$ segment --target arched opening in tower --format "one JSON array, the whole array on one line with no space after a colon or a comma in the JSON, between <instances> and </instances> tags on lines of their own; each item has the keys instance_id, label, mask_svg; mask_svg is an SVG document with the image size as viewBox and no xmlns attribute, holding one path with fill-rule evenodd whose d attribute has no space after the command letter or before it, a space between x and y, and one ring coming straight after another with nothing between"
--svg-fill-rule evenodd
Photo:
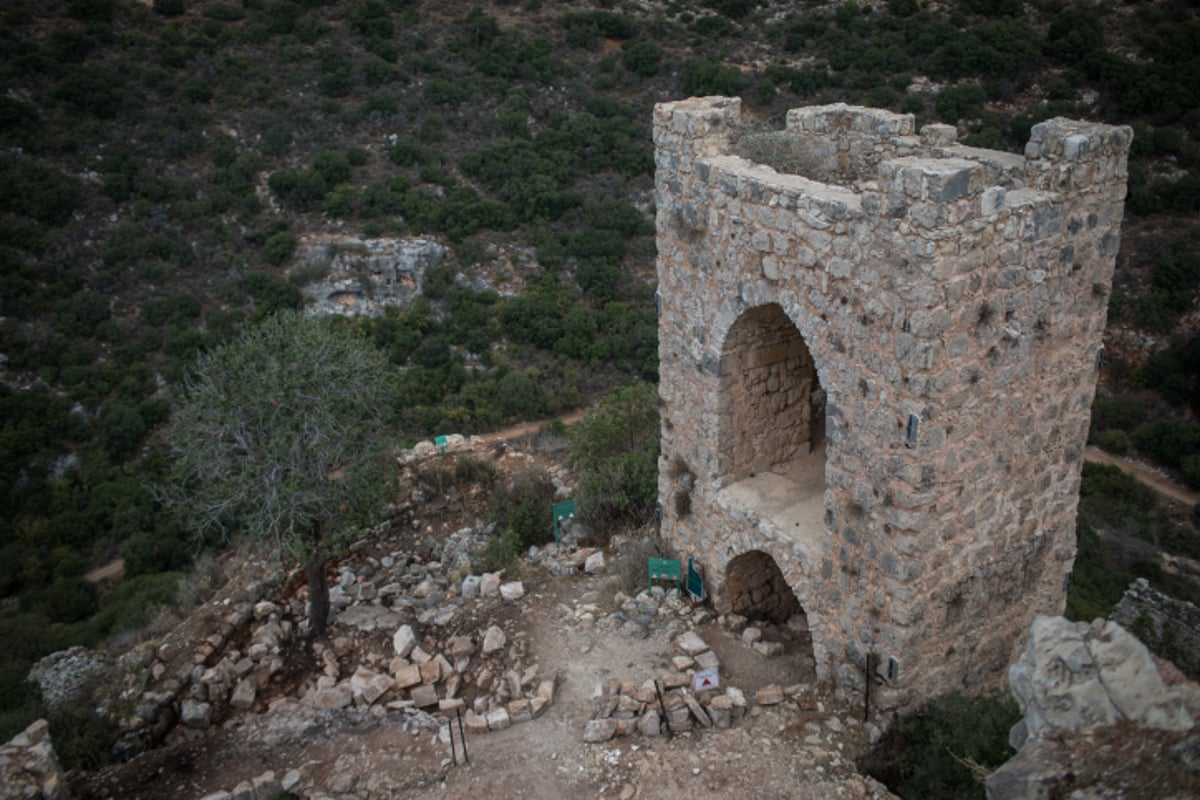
<instances>
[{"instance_id":1,"label":"arched opening in tower","mask_svg":"<svg viewBox=\"0 0 1200 800\"><path fill-rule=\"evenodd\" d=\"M771 520L780 531L795 539L819 536L823 531L825 476L825 398L812 357L802 335L778 304L768 304L746 311L731 328L724 343L720 365L718 468L726 497L735 505L755 511L757 516Z\"/></svg>"},{"instance_id":2,"label":"arched opening in tower","mask_svg":"<svg viewBox=\"0 0 1200 800\"><path fill-rule=\"evenodd\" d=\"M780 662L780 668L802 681L815 680L815 663L808 617L777 563L768 553L752 549L730 560L726 568L724 587L725 605L733 613L745 617L756 633L749 637L743 631L743 641L765 654L783 655L787 660Z\"/></svg>"},{"instance_id":3,"label":"arched opening in tower","mask_svg":"<svg viewBox=\"0 0 1200 800\"><path fill-rule=\"evenodd\" d=\"M727 566L725 588L728 595L731 611L753 621L767 621L785 625L798 616L805 618L804 624L792 622L807 631L807 617L797 598L774 559L764 551L752 550L733 558Z\"/></svg>"}]
</instances>

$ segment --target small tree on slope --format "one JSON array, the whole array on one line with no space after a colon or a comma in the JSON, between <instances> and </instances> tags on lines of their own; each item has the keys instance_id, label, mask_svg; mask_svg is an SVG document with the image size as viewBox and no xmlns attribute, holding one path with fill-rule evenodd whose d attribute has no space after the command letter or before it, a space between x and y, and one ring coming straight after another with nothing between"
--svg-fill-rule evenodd
<instances>
[{"instance_id":1,"label":"small tree on slope","mask_svg":"<svg viewBox=\"0 0 1200 800\"><path fill-rule=\"evenodd\" d=\"M200 357L186 381L166 431L172 457L172 482L163 495L197 534L242 534L297 559L305 568L310 600L307 646L325 633L329 606L325 566L344 542L347 529L362 522L381 507L389 484L382 449L383 412L390 398L392 372L385 357L365 341L298 314L281 311L235 340Z\"/></svg>"}]
</instances>

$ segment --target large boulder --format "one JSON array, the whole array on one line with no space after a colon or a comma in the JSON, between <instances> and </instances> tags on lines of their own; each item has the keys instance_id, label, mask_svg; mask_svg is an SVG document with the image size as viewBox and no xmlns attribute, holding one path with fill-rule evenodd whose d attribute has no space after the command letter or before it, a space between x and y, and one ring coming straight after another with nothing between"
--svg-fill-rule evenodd
<instances>
[{"instance_id":1,"label":"large boulder","mask_svg":"<svg viewBox=\"0 0 1200 800\"><path fill-rule=\"evenodd\" d=\"M92 705L94 692L116 683L113 667L100 653L77 646L64 651L55 652L40 659L29 672L28 679L38 685L43 699L50 709L73 708Z\"/></svg>"},{"instance_id":2,"label":"large boulder","mask_svg":"<svg viewBox=\"0 0 1200 800\"><path fill-rule=\"evenodd\" d=\"M1054 730L1074 731L1102 726L1124 719L1149 727L1170 730L1188 730L1200 715L1200 691L1189 685L1166 686L1147 647L1115 622L1074 623L1060 617L1036 617L1024 654L1009 670L1010 687L1024 715L1025 734L1033 738Z\"/></svg>"}]
</instances>

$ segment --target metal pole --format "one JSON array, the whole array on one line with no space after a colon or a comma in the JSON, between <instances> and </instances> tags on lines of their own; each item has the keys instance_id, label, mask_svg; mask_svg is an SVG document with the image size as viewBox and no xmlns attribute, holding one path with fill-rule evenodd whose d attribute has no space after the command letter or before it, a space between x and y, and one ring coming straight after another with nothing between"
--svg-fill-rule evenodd
<instances>
[{"instance_id":1,"label":"metal pole","mask_svg":"<svg viewBox=\"0 0 1200 800\"><path fill-rule=\"evenodd\" d=\"M864 723L869 721L870 705L871 669L871 654L869 651L866 656L865 687L865 696Z\"/></svg>"},{"instance_id":2,"label":"metal pole","mask_svg":"<svg viewBox=\"0 0 1200 800\"><path fill-rule=\"evenodd\" d=\"M663 721L665 722L668 732L670 738L673 738L673 731L666 711L662 693L659 687L659 683L656 679L654 683L662 715Z\"/></svg>"},{"instance_id":3,"label":"metal pole","mask_svg":"<svg viewBox=\"0 0 1200 800\"><path fill-rule=\"evenodd\" d=\"M455 708L459 729L460 739L463 751L464 761L465 764L469 764L469 759L460 709Z\"/></svg>"}]
</instances>

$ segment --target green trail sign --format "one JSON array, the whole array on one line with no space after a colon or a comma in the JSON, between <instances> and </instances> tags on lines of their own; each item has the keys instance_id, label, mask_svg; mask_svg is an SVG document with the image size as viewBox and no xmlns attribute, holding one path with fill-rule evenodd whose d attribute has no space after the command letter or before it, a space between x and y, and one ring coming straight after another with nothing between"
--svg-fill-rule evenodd
<instances>
[{"instance_id":1,"label":"green trail sign","mask_svg":"<svg viewBox=\"0 0 1200 800\"><path fill-rule=\"evenodd\" d=\"M435 436L434 443L438 448L441 455L445 455L447 443L447 437L444 435Z\"/></svg>"},{"instance_id":2,"label":"green trail sign","mask_svg":"<svg viewBox=\"0 0 1200 800\"><path fill-rule=\"evenodd\" d=\"M648 576L651 587L654 581L673 581L677 590L681 587L683 578L681 561L676 559L670 559L648 558Z\"/></svg>"},{"instance_id":3,"label":"green trail sign","mask_svg":"<svg viewBox=\"0 0 1200 800\"><path fill-rule=\"evenodd\" d=\"M556 549L561 549L560 542L560 522L574 518L576 511L575 500L568 500L553 504L552 509L554 520L554 532Z\"/></svg>"}]
</instances>

